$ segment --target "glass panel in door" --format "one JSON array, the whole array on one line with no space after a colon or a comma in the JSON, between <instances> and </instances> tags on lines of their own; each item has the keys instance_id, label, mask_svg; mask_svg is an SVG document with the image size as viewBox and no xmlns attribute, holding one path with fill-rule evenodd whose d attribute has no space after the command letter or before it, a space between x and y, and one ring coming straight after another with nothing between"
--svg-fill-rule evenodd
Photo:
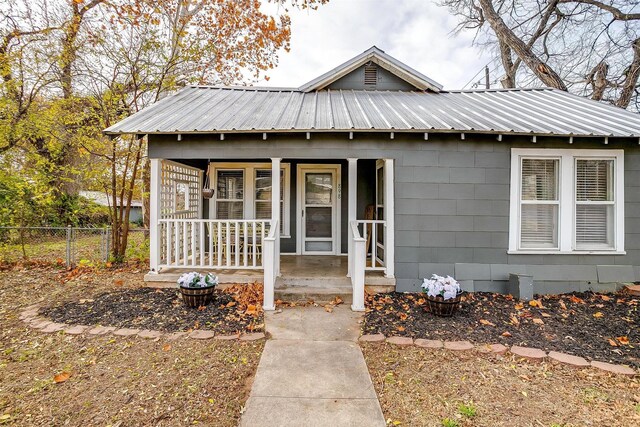
<instances>
[{"instance_id":1,"label":"glass panel in door","mask_svg":"<svg viewBox=\"0 0 640 427\"><path fill-rule=\"evenodd\" d=\"M304 175L304 240L305 252L333 252L333 220L334 210L333 206L334 202L334 174L331 172L306 172Z\"/></svg>"}]
</instances>

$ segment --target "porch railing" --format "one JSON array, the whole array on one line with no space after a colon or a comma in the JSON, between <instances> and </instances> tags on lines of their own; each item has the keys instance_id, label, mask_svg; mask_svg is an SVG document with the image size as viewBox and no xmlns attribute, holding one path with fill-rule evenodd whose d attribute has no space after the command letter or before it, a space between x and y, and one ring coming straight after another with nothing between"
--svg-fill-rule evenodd
<instances>
[{"instance_id":1,"label":"porch railing","mask_svg":"<svg viewBox=\"0 0 640 427\"><path fill-rule=\"evenodd\" d=\"M365 251L366 255L365 264L365 270L370 271L386 271L385 254L385 236L386 220L358 220L356 221L359 233L365 241Z\"/></svg>"},{"instance_id":2,"label":"porch railing","mask_svg":"<svg viewBox=\"0 0 640 427\"><path fill-rule=\"evenodd\" d=\"M366 240L360 234L358 226L358 221L352 221L349 228L351 235L350 243L352 246L350 252L352 255L349 260L351 264L349 269L352 287L352 310L357 311L365 311L365 299L364 295L365 277L366 253Z\"/></svg>"},{"instance_id":3,"label":"porch railing","mask_svg":"<svg viewBox=\"0 0 640 427\"><path fill-rule=\"evenodd\" d=\"M207 268L230 269L263 269L263 243L271 231L271 220L220 220L198 219L161 219L159 221L160 259L159 268Z\"/></svg>"}]
</instances>

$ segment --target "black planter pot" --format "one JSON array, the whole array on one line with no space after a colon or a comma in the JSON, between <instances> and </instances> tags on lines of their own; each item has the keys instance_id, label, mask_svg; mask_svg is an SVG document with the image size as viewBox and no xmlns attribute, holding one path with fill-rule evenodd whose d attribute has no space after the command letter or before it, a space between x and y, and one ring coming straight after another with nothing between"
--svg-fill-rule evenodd
<instances>
[{"instance_id":1,"label":"black planter pot","mask_svg":"<svg viewBox=\"0 0 640 427\"><path fill-rule=\"evenodd\" d=\"M433 314L438 316L447 317L451 317L458 309L460 305L460 293L453 299L446 300L441 296L433 297L427 296L427 305L425 308Z\"/></svg>"},{"instance_id":2,"label":"black planter pot","mask_svg":"<svg viewBox=\"0 0 640 427\"><path fill-rule=\"evenodd\" d=\"M215 285L210 285L212 286L193 288L180 286L180 292L181 292L183 301L186 306L195 308L209 304L213 298L213 294L215 290Z\"/></svg>"}]
</instances>

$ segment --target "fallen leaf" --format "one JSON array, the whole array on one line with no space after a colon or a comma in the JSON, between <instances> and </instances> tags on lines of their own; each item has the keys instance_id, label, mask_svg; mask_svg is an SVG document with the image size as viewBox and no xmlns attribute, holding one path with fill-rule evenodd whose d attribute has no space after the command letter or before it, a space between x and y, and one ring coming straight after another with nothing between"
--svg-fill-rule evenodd
<instances>
[{"instance_id":1,"label":"fallen leaf","mask_svg":"<svg viewBox=\"0 0 640 427\"><path fill-rule=\"evenodd\" d=\"M65 371L55 375L54 376L53 378L55 383L61 383L65 382L69 379L71 375L70 373Z\"/></svg>"},{"instance_id":2,"label":"fallen leaf","mask_svg":"<svg viewBox=\"0 0 640 427\"><path fill-rule=\"evenodd\" d=\"M401 332L405 331L405 327L403 326L398 326L396 329Z\"/></svg>"},{"instance_id":3,"label":"fallen leaf","mask_svg":"<svg viewBox=\"0 0 640 427\"><path fill-rule=\"evenodd\" d=\"M627 336L618 336L620 337L616 337L616 338L620 343L624 345L628 345L629 344L629 340Z\"/></svg>"},{"instance_id":4,"label":"fallen leaf","mask_svg":"<svg viewBox=\"0 0 640 427\"><path fill-rule=\"evenodd\" d=\"M503 332L501 335L504 337L510 337L512 336L511 333L510 333L507 331Z\"/></svg>"},{"instance_id":5,"label":"fallen leaf","mask_svg":"<svg viewBox=\"0 0 640 427\"><path fill-rule=\"evenodd\" d=\"M571 302L580 304L584 304L586 302L580 298L574 295L570 295L572 296L569 298Z\"/></svg>"},{"instance_id":6,"label":"fallen leaf","mask_svg":"<svg viewBox=\"0 0 640 427\"><path fill-rule=\"evenodd\" d=\"M113 282L115 286L119 286L117 287L123 286L124 282L122 279L116 279L118 280L114 280L114 282Z\"/></svg>"},{"instance_id":7,"label":"fallen leaf","mask_svg":"<svg viewBox=\"0 0 640 427\"><path fill-rule=\"evenodd\" d=\"M600 298L604 301L610 301L611 298L606 295L600 295Z\"/></svg>"},{"instance_id":8,"label":"fallen leaf","mask_svg":"<svg viewBox=\"0 0 640 427\"><path fill-rule=\"evenodd\" d=\"M540 299L536 300L533 300L529 301L529 305L532 307L537 307L541 309L544 309L544 307Z\"/></svg>"},{"instance_id":9,"label":"fallen leaf","mask_svg":"<svg viewBox=\"0 0 640 427\"><path fill-rule=\"evenodd\" d=\"M401 319L399 320L405 321L408 317L408 316L406 313L402 313L402 312L398 314L398 317Z\"/></svg>"},{"instance_id":10,"label":"fallen leaf","mask_svg":"<svg viewBox=\"0 0 640 427\"><path fill-rule=\"evenodd\" d=\"M252 315L258 314L257 313L257 309L256 305L251 304L247 306L247 310L246 310L245 314Z\"/></svg>"},{"instance_id":11,"label":"fallen leaf","mask_svg":"<svg viewBox=\"0 0 640 427\"><path fill-rule=\"evenodd\" d=\"M544 321L542 319L538 318L533 318L532 320L535 324L544 325Z\"/></svg>"},{"instance_id":12,"label":"fallen leaf","mask_svg":"<svg viewBox=\"0 0 640 427\"><path fill-rule=\"evenodd\" d=\"M479 322L484 325L491 326L495 326L493 327L497 326L493 323L489 321L484 319L480 319Z\"/></svg>"},{"instance_id":13,"label":"fallen leaf","mask_svg":"<svg viewBox=\"0 0 640 427\"><path fill-rule=\"evenodd\" d=\"M518 318L516 316L512 315L511 314L510 320L511 324L513 324L515 326L519 326L520 322Z\"/></svg>"},{"instance_id":14,"label":"fallen leaf","mask_svg":"<svg viewBox=\"0 0 640 427\"><path fill-rule=\"evenodd\" d=\"M522 310L524 308L524 304L523 303L519 303L515 305L515 309L518 310Z\"/></svg>"},{"instance_id":15,"label":"fallen leaf","mask_svg":"<svg viewBox=\"0 0 640 427\"><path fill-rule=\"evenodd\" d=\"M324 306L325 311L329 313L332 313L333 311L333 306L327 304L327 305Z\"/></svg>"},{"instance_id":16,"label":"fallen leaf","mask_svg":"<svg viewBox=\"0 0 640 427\"><path fill-rule=\"evenodd\" d=\"M596 318L600 318L604 317L604 314L601 312L597 312L593 314L593 317Z\"/></svg>"},{"instance_id":17,"label":"fallen leaf","mask_svg":"<svg viewBox=\"0 0 640 427\"><path fill-rule=\"evenodd\" d=\"M565 305L564 301L560 300L559 303L560 307L565 310L567 309L566 304Z\"/></svg>"},{"instance_id":18,"label":"fallen leaf","mask_svg":"<svg viewBox=\"0 0 640 427\"><path fill-rule=\"evenodd\" d=\"M335 306L342 304L344 302L342 298L340 296L336 296L333 301L332 304L337 305Z\"/></svg>"},{"instance_id":19,"label":"fallen leaf","mask_svg":"<svg viewBox=\"0 0 640 427\"><path fill-rule=\"evenodd\" d=\"M618 345L618 343L612 339L608 339L609 344L612 346L617 347Z\"/></svg>"},{"instance_id":20,"label":"fallen leaf","mask_svg":"<svg viewBox=\"0 0 640 427\"><path fill-rule=\"evenodd\" d=\"M165 344L162 348L163 351L167 352L171 350L171 345L169 344Z\"/></svg>"},{"instance_id":21,"label":"fallen leaf","mask_svg":"<svg viewBox=\"0 0 640 427\"><path fill-rule=\"evenodd\" d=\"M230 301L230 302L226 304L226 306L227 308L232 307L236 305L236 302L234 301Z\"/></svg>"},{"instance_id":22,"label":"fallen leaf","mask_svg":"<svg viewBox=\"0 0 640 427\"><path fill-rule=\"evenodd\" d=\"M547 317L545 318L553 317L550 314L543 312L541 314L542 317Z\"/></svg>"}]
</instances>

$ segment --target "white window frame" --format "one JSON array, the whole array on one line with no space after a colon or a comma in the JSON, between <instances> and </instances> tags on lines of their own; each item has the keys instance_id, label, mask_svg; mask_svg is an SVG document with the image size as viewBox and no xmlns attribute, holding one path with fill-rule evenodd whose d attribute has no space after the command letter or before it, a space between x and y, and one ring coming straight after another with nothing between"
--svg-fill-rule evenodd
<instances>
[{"instance_id":1,"label":"white window frame","mask_svg":"<svg viewBox=\"0 0 640 427\"><path fill-rule=\"evenodd\" d=\"M583 254L622 255L626 253L624 249L624 150L575 149L511 148L511 174L509 233L509 254ZM559 159L558 186L559 210L558 215L558 249L547 248L539 249L520 249L520 231L521 217L520 200L522 188L521 177L522 158ZM613 193L614 197L613 232L613 247L609 249L598 248L590 249L576 249L576 183L575 168L576 160L613 160Z\"/></svg>"},{"instance_id":2,"label":"white window frame","mask_svg":"<svg viewBox=\"0 0 640 427\"><path fill-rule=\"evenodd\" d=\"M255 190L256 170L271 170L271 163L241 163L213 162L209 164L210 170L210 177L213 177L212 182L213 187L217 193L217 170L244 170L244 189L243 212L244 219L255 219ZM284 173L281 191L284 196L284 200L282 226L281 238L290 238L290 163L281 163L281 169ZM209 207L209 217L216 220L216 212L217 194L214 194Z\"/></svg>"}]
</instances>

